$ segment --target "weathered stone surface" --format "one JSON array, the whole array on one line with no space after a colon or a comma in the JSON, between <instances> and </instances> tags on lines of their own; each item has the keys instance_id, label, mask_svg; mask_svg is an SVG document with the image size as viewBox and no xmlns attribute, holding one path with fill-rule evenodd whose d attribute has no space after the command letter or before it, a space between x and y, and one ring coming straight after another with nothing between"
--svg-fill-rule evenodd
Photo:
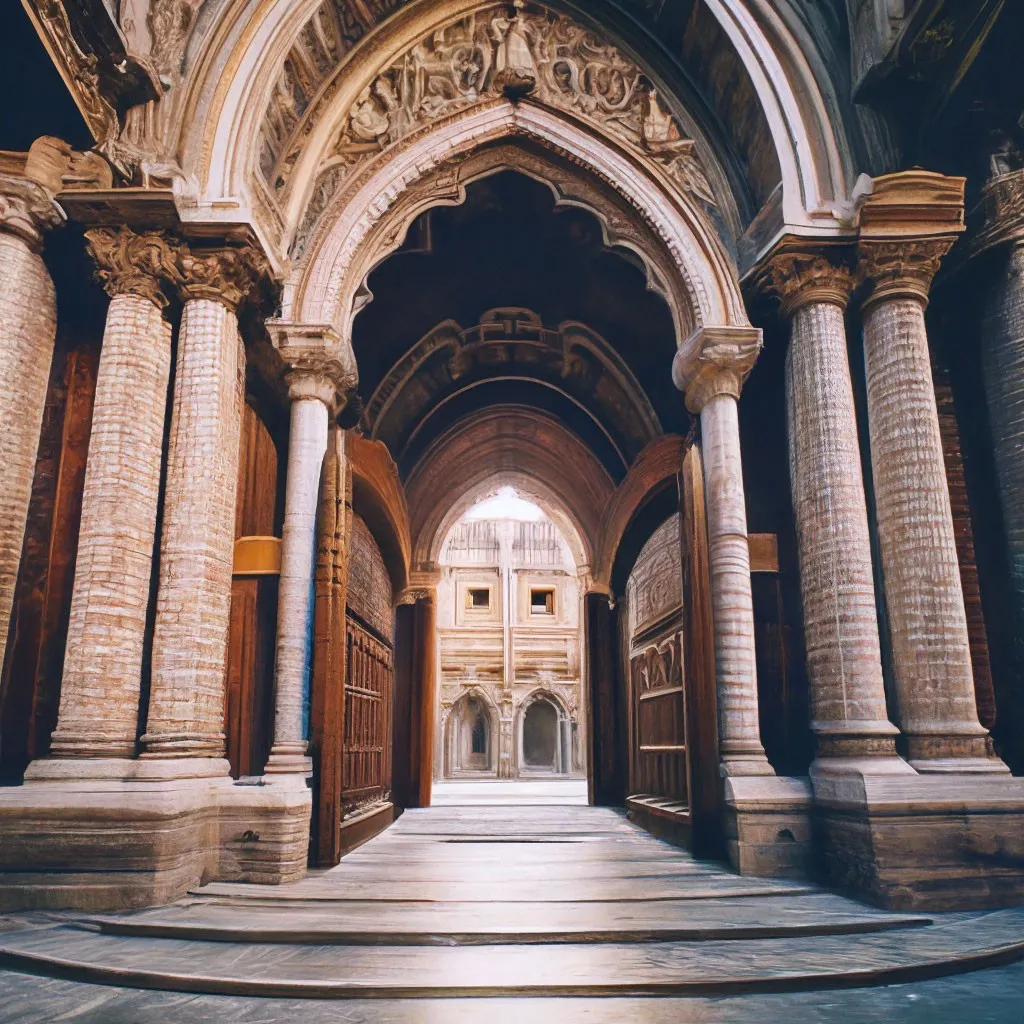
<instances>
[{"instance_id":1,"label":"weathered stone surface","mask_svg":"<svg viewBox=\"0 0 1024 1024\"><path fill-rule=\"evenodd\" d=\"M171 328L151 298L119 292L111 301L103 340L83 498L83 505L58 725L51 748L57 756L130 756L135 753L144 641L155 531L170 360Z\"/></svg>"}]
</instances>

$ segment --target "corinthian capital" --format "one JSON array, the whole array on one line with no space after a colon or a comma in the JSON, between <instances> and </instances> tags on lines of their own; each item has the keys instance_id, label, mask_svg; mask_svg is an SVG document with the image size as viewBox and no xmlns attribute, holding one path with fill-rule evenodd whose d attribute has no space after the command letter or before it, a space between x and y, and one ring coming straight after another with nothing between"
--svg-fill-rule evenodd
<instances>
[{"instance_id":1,"label":"corinthian capital","mask_svg":"<svg viewBox=\"0 0 1024 1024\"><path fill-rule=\"evenodd\" d=\"M234 311L252 289L260 277L268 273L268 263L263 254L252 245L203 248L184 246L181 250L178 262L181 276L181 288L184 299L210 299L221 303Z\"/></svg>"},{"instance_id":2,"label":"corinthian capital","mask_svg":"<svg viewBox=\"0 0 1024 1024\"><path fill-rule=\"evenodd\" d=\"M181 275L177 263L179 254L178 243L161 231L147 231L138 233L126 228L96 228L86 232L87 249L97 265L96 275L110 296L133 295L143 297L162 308L168 303L163 289L166 284L177 285L181 283Z\"/></svg>"},{"instance_id":3,"label":"corinthian capital","mask_svg":"<svg viewBox=\"0 0 1024 1024\"><path fill-rule=\"evenodd\" d=\"M754 286L764 293L772 295L780 300L783 315L789 317L800 307L813 303L830 303L845 309L854 285L854 275L850 265L850 258L845 250L834 252L794 251L781 251L771 257L754 279Z\"/></svg>"},{"instance_id":4,"label":"corinthian capital","mask_svg":"<svg viewBox=\"0 0 1024 1024\"><path fill-rule=\"evenodd\" d=\"M692 414L698 414L711 399L720 395L728 395L737 399L762 347L761 329L750 327L721 326L700 328L681 345L673 360L672 372L674 384L684 392L686 407Z\"/></svg>"},{"instance_id":5,"label":"corinthian capital","mask_svg":"<svg viewBox=\"0 0 1024 1024\"><path fill-rule=\"evenodd\" d=\"M990 179L983 187L981 196L985 219L984 224L973 243L973 252L981 252L1002 244L1017 244L1024 241L1024 170L1012 170Z\"/></svg>"},{"instance_id":6,"label":"corinthian capital","mask_svg":"<svg viewBox=\"0 0 1024 1024\"><path fill-rule=\"evenodd\" d=\"M267 320L266 326L274 346L285 364L285 378L292 400L308 397L317 397L334 410L341 409L358 384L358 370L350 344L342 342L337 332L329 325L273 320Z\"/></svg>"},{"instance_id":7,"label":"corinthian capital","mask_svg":"<svg viewBox=\"0 0 1024 1024\"><path fill-rule=\"evenodd\" d=\"M49 230L63 223L65 219L64 213L54 200L52 194L44 187L36 182L23 177L0 173L0 230L19 236L34 249L41 248L44 235Z\"/></svg>"},{"instance_id":8,"label":"corinthian capital","mask_svg":"<svg viewBox=\"0 0 1024 1024\"><path fill-rule=\"evenodd\" d=\"M918 169L873 178L860 209L860 226L858 280L870 288L865 302L870 304L889 298L912 298L926 303L932 280L942 260L964 228L964 180Z\"/></svg>"},{"instance_id":9,"label":"corinthian capital","mask_svg":"<svg viewBox=\"0 0 1024 1024\"><path fill-rule=\"evenodd\" d=\"M926 304L932 280L940 267L942 259L953 245L955 238L949 236L897 241L862 241L859 248L858 279L870 287L865 306L887 299L911 298Z\"/></svg>"}]
</instances>

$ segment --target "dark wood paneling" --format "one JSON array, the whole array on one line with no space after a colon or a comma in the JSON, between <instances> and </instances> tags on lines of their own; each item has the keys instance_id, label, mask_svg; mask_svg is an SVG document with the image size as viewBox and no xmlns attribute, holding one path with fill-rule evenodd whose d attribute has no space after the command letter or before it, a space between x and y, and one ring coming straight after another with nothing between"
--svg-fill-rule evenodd
<instances>
[{"instance_id":1,"label":"dark wood paneling","mask_svg":"<svg viewBox=\"0 0 1024 1024\"><path fill-rule=\"evenodd\" d=\"M605 594L591 593L585 597L585 638L586 642L590 720L589 724L590 750L590 803L601 806L618 806L624 804L626 787L624 718L619 713L621 683L618 652L619 616Z\"/></svg>"},{"instance_id":2,"label":"dark wood paneling","mask_svg":"<svg viewBox=\"0 0 1024 1024\"><path fill-rule=\"evenodd\" d=\"M412 603L398 605L395 612L395 642L393 658L394 667L392 765L392 799L400 811L418 804L418 785L415 780L419 770L413 765L414 727L416 605Z\"/></svg>"},{"instance_id":3,"label":"dark wood paneling","mask_svg":"<svg viewBox=\"0 0 1024 1024\"><path fill-rule=\"evenodd\" d=\"M229 631L227 681L225 697L225 730L228 759L233 777L262 774L265 766L273 736L273 691L278 585L277 576L236 576L233 580ZM254 408L247 403L243 411L239 460L235 536L274 536L277 516L279 481L279 463L277 449L271 433Z\"/></svg>"},{"instance_id":4,"label":"dark wood paneling","mask_svg":"<svg viewBox=\"0 0 1024 1024\"><path fill-rule=\"evenodd\" d=\"M346 600L348 581L348 548L349 528L352 515L346 474L347 464L340 447L341 438L337 429L333 427L323 470L316 571L311 712L311 753L314 769L314 810L311 841L311 862L317 866L331 866L338 863L343 852L339 823L341 819L346 701L345 684L347 667Z\"/></svg>"},{"instance_id":5,"label":"dark wood paneling","mask_svg":"<svg viewBox=\"0 0 1024 1024\"><path fill-rule=\"evenodd\" d=\"M30 760L48 754L51 731L56 727L66 634L70 610L85 471L91 427L99 354L97 346L87 342L67 352L57 348L49 385L4 668L0 684L0 779L17 781Z\"/></svg>"},{"instance_id":6,"label":"dark wood paneling","mask_svg":"<svg viewBox=\"0 0 1024 1024\"><path fill-rule=\"evenodd\" d=\"M347 675L344 693L344 746L341 803L342 819L357 812L361 807L389 799L391 787L391 726L393 695L393 661L391 647L383 643L350 616L347 623L347 644L346 655Z\"/></svg>"},{"instance_id":7,"label":"dark wood paneling","mask_svg":"<svg viewBox=\"0 0 1024 1024\"><path fill-rule=\"evenodd\" d=\"M690 803L693 825L694 852L701 856L720 856L724 846L721 816L715 659L703 469L699 446L693 445L684 457L679 487L681 500L681 557L683 577L683 616L684 684L686 688L687 740L690 752Z\"/></svg>"}]
</instances>

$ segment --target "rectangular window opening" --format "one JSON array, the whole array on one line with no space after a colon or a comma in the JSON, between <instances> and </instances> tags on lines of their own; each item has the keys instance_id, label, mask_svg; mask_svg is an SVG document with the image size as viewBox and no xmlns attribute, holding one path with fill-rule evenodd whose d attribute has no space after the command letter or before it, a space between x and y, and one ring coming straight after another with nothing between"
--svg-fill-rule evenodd
<instances>
[{"instance_id":1,"label":"rectangular window opening","mask_svg":"<svg viewBox=\"0 0 1024 1024\"><path fill-rule=\"evenodd\" d=\"M554 590L550 588L531 588L530 593L530 612L535 615L542 614L546 614L550 615L554 613Z\"/></svg>"},{"instance_id":2,"label":"rectangular window opening","mask_svg":"<svg viewBox=\"0 0 1024 1024\"><path fill-rule=\"evenodd\" d=\"M490 606L490 588L470 588L467 590L466 609L488 609Z\"/></svg>"}]
</instances>

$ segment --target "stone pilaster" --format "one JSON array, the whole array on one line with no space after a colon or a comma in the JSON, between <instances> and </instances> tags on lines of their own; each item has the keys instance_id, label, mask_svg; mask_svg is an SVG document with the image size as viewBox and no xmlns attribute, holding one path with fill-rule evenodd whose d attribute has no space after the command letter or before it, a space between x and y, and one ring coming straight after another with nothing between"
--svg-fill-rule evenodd
<instances>
[{"instance_id":1,"label":"stone pilaster","mask_svg":"<svg viewBox=\"0 0 1024 1024\"><path fill-rule=\"evenodd\" d=\"M304 707L310 684L312 602L321 471L327 448L329 423L357 381L351 349L341 344L336 333L328 326L276 322L267 324L275 346L287 365L285 379L289 389L291 413L279 590L275 674L275 720L273 745L266 768L267 773L310 773L312 769L304 718Z\"/></svg>"},{"instance_id":2,"label":"stone pilaster","mask_svg":"<svg viewBox=\"0 0 1024 1024\"><path fill-rule=\"evenodd\" d=\"M143 756L222 758L224 750L223 717L241 409L237 398L239 346L236 308L266 264L252 248L183 249L179 258L184 304L179 335L160 553L160 574L153 645L151 685Z\"/></svg>"},{"instance_id":3,"label":"stone pilaster","mask_svg":"<svg viewBox=\"0 0 1024 1024\"><path fill-rule=\"evenodd\" d=\"M1006 770L1001 761L990 756L990 740L977 718L966 617L932 376L924 313L932 279L962 226L963 181L925 172L908 172L879 179L862 215L859 271L869 290L863 306L864 339L869 427L877 522L892 646L898 715L911 762L918 771Z\"/></svg>"},{"instance_id":4,"label":"stone pilaster","mask_svg":"<svg viewBox=\"0 0 1024 1024\"><path fill-rule=\"evenodd\" d=\"M40 253L46 232L64 221L64 214L54 200L70 150L61 140L43 138L34 143L21 174L0 172L0 423L4 424L0 434L0 662L4 655L23 542L56 329L56 305L53 285Z\"/></svg>"},{"instance_id":5,"label":"stone pilaster","mask_svg":"<svg viewBox=\"0 0 1024 1024\"><path fill-rule=\"evenodd\" d=\"M748 327L711 327L700 329L680 347L673 364L673 380L685 393L687 409L700 416L707 502L708 537L717 681L720 753L724 775L772 775L760 741L751 582L737 404L742 385L753 366L761 347L760 330Z\"/></svg>"},{"instance_id":6,"label":"stone pilaster","mask_svg":"<svg viewBox=\"0 0 1024 1024\"><path fill-rule=\"evenodd\" d=\"M174 249L162 233L103 228L87 232L88 246L110 298L97 381L58 724L51 743L54 757L124 757L135 755L144 637L153 555L171 349L171 326L163 317L165 283L177 279Z\"/></svg>"},{"instance_id":7,"label":"stone pilaster","mask_svg":"<svg viewBox=\"0 0 1024 1024\"><path fill-rule=\"evenodd\" d=\"M790 343L785 367L791 486L797 531L803 615L812 720L818 758L894 756L897 730L887 718L866 506L852 384L847 354L844 313L854 284L848 255L799 251L776 254L763 275L762 286L782 299L782 314L790 320Z\"/></svg>"}]
</instances>

